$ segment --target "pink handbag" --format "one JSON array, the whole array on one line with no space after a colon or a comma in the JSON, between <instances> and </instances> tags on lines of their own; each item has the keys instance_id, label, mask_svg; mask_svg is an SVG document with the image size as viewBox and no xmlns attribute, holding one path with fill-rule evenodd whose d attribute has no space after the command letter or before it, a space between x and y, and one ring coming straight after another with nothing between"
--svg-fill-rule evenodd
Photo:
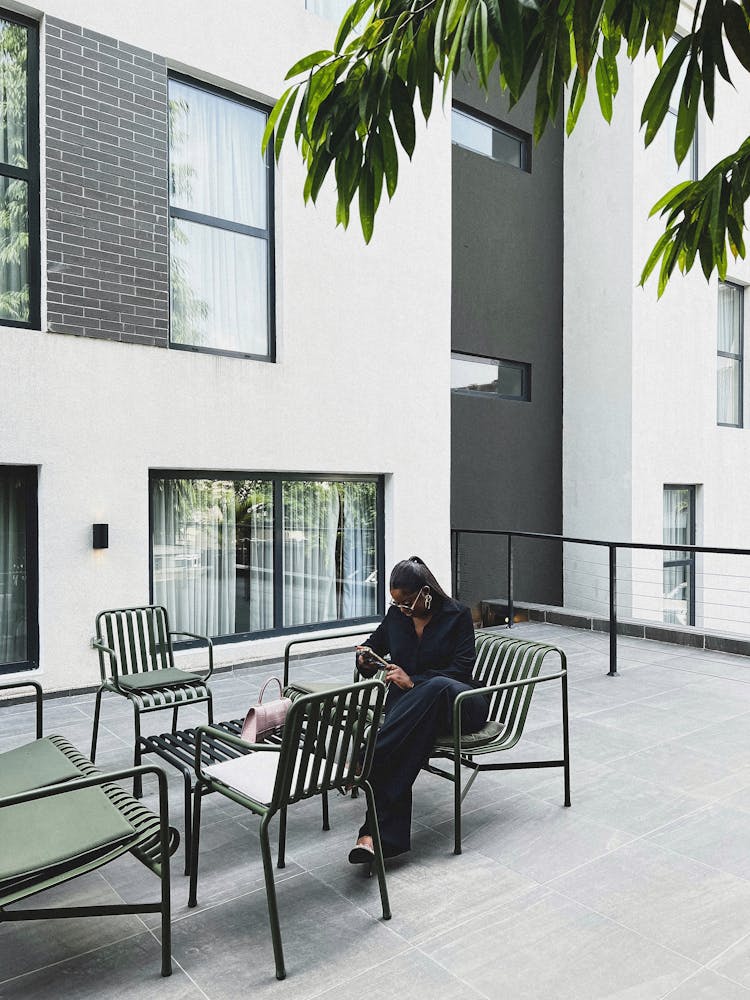
<instances>
[{"instance_id":1,"label":"pink handbag","mask_svg":"<svg viewBox=\"0 0 750 1000\"><path fill-rule=\"evenodd\" d=\"M265 736L283 726L288 712L292 704L292 699L283 696L283 690L281 682L278 677L272 677L265 682L260 692L257 705L251 707L246 715L241 732L241 739L253 743L263 742ZM280 698L262 704L263 696L268 685L274 681L279 685Z\"/></svg>"}]
</instances>

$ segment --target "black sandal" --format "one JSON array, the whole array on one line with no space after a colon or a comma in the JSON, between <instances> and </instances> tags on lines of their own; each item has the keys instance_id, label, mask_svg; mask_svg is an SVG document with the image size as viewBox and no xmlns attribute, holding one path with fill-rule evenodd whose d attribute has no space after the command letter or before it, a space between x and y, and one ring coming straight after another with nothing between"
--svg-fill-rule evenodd
<instances>
[{"instance_id":1,"label":"black sandal","mask_svg":"<svg viewBox=\"0 0 750 1000\"><path fill-rule=\"evenodd\" d=\"M365 864L369 865L373 863L375 859L375 855L374 848L364 845L358 844L349 852L348 859L349 863L355 865Z\"/></svg>"}]
</instances>

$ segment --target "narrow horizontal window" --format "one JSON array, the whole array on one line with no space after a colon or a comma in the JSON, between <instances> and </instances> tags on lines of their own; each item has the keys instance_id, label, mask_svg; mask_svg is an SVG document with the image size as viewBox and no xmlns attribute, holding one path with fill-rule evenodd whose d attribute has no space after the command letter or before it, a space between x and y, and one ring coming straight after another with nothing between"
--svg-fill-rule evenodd
<instances>
[{"instance_id":1,"label":"narrow horizontal window","mask_svg":"<svg viewBox=\"0 0 750 1000\"><path fill-rule=\"evenodd\" d=\"M303 626L315 626L374 617L382 610L382 485L380 479L322 479L284 475L210 478L199 474L151 474L152 592L154 601L167 607L175 628L226 639L246 637Z\"/></svg>"},{"instance_id":2,"label":"narrow horizontal window","mask_svg":"<svg viewBox=\"0 0 750 1000\"><path fill-rule=\"evenodd\" d=\"M526 363L497 359L486 358L456 353L451 354L451 388L453 392L468 394L485 394L511 400L531 401L531 366Z\"/></svg>"},{"instance_id":3,"label":"narrow horizontal window","mask_svg":"<svg viewBox=\"0 0 750 1000\"><path fill-rule=\"evenodd\" d=\"M510 166L529 172L531 167L531 149L530 136L517 130L483 116L463 105L454 104L452 111L452 142L456 145Z\"/></svg>"}]
</instances>

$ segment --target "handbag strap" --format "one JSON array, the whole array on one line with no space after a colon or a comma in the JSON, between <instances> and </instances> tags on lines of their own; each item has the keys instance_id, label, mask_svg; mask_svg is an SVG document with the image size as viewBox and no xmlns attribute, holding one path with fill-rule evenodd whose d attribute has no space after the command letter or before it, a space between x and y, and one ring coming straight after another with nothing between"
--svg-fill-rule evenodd
<instances>
[{"instance_id":1,"label":"handbag strap","mask_svg":"<svg viewBox=\"0 0 750 1000\"><path fill-rule=\"evenodd\" d=\"M266 680L261 689L259 694L258 701L259 706L262 702L263 696L267 687L270 683L275 682L278 684L280 697L283 697L283 688L280 679L277 677L271 677Z\"/></svg>"}]
</instances>

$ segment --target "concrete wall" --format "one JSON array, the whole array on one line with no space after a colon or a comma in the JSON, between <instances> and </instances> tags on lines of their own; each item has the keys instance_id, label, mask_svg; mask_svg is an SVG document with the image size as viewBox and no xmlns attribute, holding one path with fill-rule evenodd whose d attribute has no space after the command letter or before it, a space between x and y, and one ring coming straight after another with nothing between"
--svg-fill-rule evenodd
<instances>
[{"instance_id":1,"label":"concrete wall","mask_svg":"<svg viewBox=\"0 0 750 1000\"><path fill-rule=\"evenodd\" d=\"M561 487L562 335L562 254L563 250L562 127L551 128L533 151L530 174L454 145L453 149L453 269L452 340L453 350L532 364L532 398L526 402L452 394L452 525L458 527L508 529L560 533L562 525ZM560 602L560 548L545 542L518 542L516 566L517 597L538 602ZM483 539L473 542L467 539L461 564L461 597L470 602L505 594L505 543ZM455 83L454 98L525 132L533 131L533 88L511 112L498 86L487 99L459 76Z\"/></svg>"},{"instance_id":2,"label":"concrete wall","mask_svg":"<svg viewBox=\"0 0 750 1000\"><path fill-rule=\"evenodd\" d=\"M450 579L448 450L424 447L423 427L436 443L449 439L450 269L450 125L437 113L428 133L420 135L412 167L402 170L396 199L380 208L373 243L366 249L356 224L346 233L334 227L334 198L329 188L316 209L302 204L303 167L293 147L286 150L276 174L277 364L49 333L45 297L41 330L0 329L0 359L4 387L0 399L0 463L39 466L39 524L41 679L48 690L92 685L99 679L96 658L88 646L97 610L147 601L149 573L148 472L152 468L381 474L386 477L385 528L386 566L414 552L421 554L442 580ZM285 71L300 55L329 45L335 26L304 10L303 0L219 0L209 10L197 0L133 0L120 6L91 0L44 0L45 14L164 57L168 67L270 104L281 93ZM254 656L280 653L285 639L274 638L216 647L219 662L239 662ZM110 523L110 548L91 550L91 523ZM45 146L45 109L42 101L42 151ZM44 232L42 274L46 272Z\"/></svg>"}]
</instances>

